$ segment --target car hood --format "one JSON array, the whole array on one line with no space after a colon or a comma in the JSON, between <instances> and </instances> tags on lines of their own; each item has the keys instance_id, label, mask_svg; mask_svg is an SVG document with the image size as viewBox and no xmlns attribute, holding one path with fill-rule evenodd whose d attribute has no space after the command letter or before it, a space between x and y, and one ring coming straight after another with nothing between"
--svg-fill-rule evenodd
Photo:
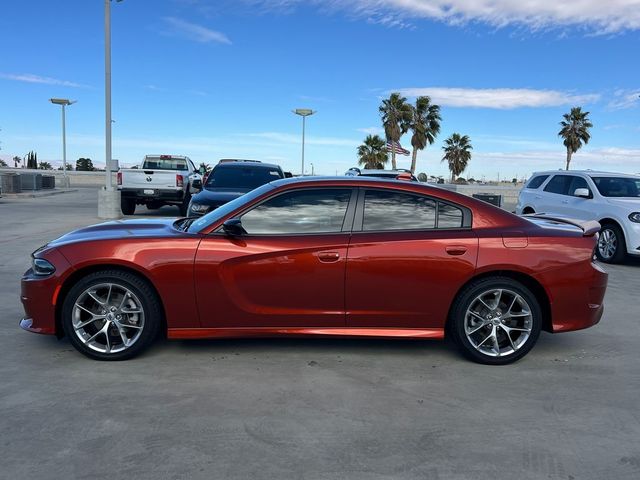
<instances>
[{"instance_id":1,"label":"car hood","mask_svg":"<svg viewBox=\"0 0 640 480\"><path fill-rule=\"evenodd\" d=\"M248 188L246 189L229 189L203 190L192 197L193 203L207 204L211 203L216 204L226 203L239 197L252 190Z\"/></svg>"},{"instance_id":2,"label":"car hood","mask_svg":"<svg viewBox=\"0 0 640 480\"><path fill-rule=\"evenodd\" d=\"M56 247L69 244L95 240L145 238L164 238L185 235L185 233L175 228L173 224L175 223L176 219L144 219L111 221L86 227L72 231L48 243L47 247Z\"/></svg>"},{"instance_id":3,"label":"car hood","mask_svg":"<svg viewBox=\"0 0 640 480\"><path fill-rule=\"evenodd\" d=\"M627 208L631 210L638 211L640 210L640 198L608 198L607 201L610 204L618 207Z\"/></svg>"}]
</instances>

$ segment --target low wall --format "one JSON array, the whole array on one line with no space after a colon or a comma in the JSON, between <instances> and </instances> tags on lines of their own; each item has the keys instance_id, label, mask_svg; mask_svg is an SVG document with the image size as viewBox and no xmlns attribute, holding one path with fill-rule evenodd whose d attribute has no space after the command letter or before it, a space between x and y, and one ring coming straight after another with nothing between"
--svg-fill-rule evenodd
<instances>
[{"instance_id":1,"label":"low wall","mask_svg":"<svg viewBox=\"0 0 640 480\"><path fill-rule=\"evenodd\" d=\"M93 187L97 188L105 185L105 172L68 171L66 172L70 182L70 187ZM8 168L0 168L0 174L7 173L39 173L45 175L54 175L56 178L56 186L59 187L62 185L62 178L65 172L58 170L40 170L16 168ZM112 177L113 185L116 185L116 174L112 172Z\"/></svg>"}]
</instances>

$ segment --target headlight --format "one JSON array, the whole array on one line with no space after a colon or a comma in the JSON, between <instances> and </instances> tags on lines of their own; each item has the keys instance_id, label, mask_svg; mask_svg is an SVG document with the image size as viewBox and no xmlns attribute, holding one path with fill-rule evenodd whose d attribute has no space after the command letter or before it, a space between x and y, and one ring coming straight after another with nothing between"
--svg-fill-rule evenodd
<instances>
[{"instance_id":1,"label":"headlight","mask_svg":"<svg viewBox=\"0 0 640 480\"><path fill-rule=\"evenodd\" d=\"M42 258L33 258L32 263L32 268L35 275L42 276L47 276L53 274L55 271L55 267L51 263L46 260Z\"/></svg>"},{"instance_id":2,"label":"headlight","mask_svg":"<svg viewBox=\"0 0 640 480\"><path fill-rule=\"evenodd\" d=\"M191 206L191 211L194 212L199 213L203 213L207 212L208 208L210 208L206 205L192 203Z\"/></svg>"},{"instance_id":3,"label":"headlight","mask_svg":"<svg viewBox=\"0 0 640 480\"><path fill-rule=\"evenodd\" d=\"M640 212L633 212L628 216L629 220L636 223L640 223Z\"/></svg>"}]
</instances>

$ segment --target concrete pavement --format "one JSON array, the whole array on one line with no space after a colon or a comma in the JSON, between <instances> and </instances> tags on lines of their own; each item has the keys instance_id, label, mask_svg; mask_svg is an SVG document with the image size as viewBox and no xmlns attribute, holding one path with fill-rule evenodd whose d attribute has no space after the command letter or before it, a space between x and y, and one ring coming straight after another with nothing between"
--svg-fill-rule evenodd
<instances>
[{"instance_id":1,"label":"concrete pavement","mask_svg":"<svg viewBox=\"0 0 640 480\"><path fill-rule=\"evenodd\" d=\"M448 343L394 340L272 339L160 342L141 357L128 362L106 363L92 361L75 352L67 341L20 331L17 323L23 312L18 295L20 274L30 266L29 254L41 245L73 228L97 222L97 190L81 189L74 193L46 198L0 199L0 477L9 479L92 478L176 479L180 478L367 479L640 479L640 415L638 411L640 387L640 312L637 301L640 290L640 262L611 267L605 314L600 324L588 330L558 335L542 334L537 346L522 362L506 367L479 366L464 360ZM178 215L175 206L148 213Z\"/></svg>"}]
</instances>

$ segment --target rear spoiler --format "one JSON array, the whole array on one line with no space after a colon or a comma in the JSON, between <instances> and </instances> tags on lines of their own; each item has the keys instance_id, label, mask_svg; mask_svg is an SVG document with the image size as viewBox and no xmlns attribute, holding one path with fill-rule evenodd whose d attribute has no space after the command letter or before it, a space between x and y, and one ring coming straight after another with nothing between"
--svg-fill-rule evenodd
<instances>
[{"instance_id":1,"label":"rear spoiler","mask_svg":"<svg viewBox=\"0 0 640 480\"><path fill-rule=\"evenodd\" d=\"M583 221L569 218L559 217L542 213L537 213L533 214L526 214L521 216L526 217L545 220L573 225L579 228L583 231L583 236L592 236L599 232L601 228L601 224L594 220Z\"/></svg>"}]
</instances>

